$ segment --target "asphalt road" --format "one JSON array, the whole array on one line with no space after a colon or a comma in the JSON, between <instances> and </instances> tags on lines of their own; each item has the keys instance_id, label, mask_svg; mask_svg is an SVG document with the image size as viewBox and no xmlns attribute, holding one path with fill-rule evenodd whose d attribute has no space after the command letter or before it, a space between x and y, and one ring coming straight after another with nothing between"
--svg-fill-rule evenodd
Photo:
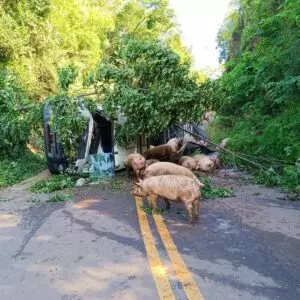
<instances>
[{"instance_id":1,"label":"asphalt road","mask_svg":"<svg viewBox=\"0 0 300 300\"><path fill-rule=\"evenodd\" d=\"M126 182L112 186L107 184L77 188L73 201L55 204L42 202L48 195L41 195L41 203L32 203L31 199L35 196L26 191L26 184L0 191L0 300L7 300L49 300L140 299L218 299L222 300L231 299L300 299L300 203L281 200L285 196L275 189L269 189L244 182L239 174L223 170L213 179L219 185L232 186L235 197L229 198L203 201L200 219L195 224L189 225L181 204L172 205L171 209L163 214L147 215L141 207L141 199L135 199L129 194L130 185ZM143 206L148 206L145 198Z\"/></svg>"}]
</instances>

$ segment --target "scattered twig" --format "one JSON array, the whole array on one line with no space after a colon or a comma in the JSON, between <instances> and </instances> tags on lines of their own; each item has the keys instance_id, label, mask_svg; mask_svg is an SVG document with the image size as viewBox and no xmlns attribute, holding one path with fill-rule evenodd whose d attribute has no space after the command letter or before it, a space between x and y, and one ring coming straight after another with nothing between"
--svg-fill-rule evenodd
<instances>
[{"instance_id":1,"label":"scattered twig","mask_svg":"<svg viewBox=\"0 0 300 300\"><path fill-rule=\"evenodd\" d=\"M98 93L94 91L94 92L87 93L76 95L75 98L79 98L88 96L97 95L98 95Z\"/></svg>"},{"instance_id":2,"label":"scattered twig","mask_svg":"<svg viewBox=\"0 0 300 300\"><path fill-rule=\"evenodd\" d=\"M16 108L17 111L30 109L31 108L37 105L39 103L32 103L32 104L20 106Z\"/></svg>"},{"instance_id":3,"label":"scattered twig","mask_svg":"<svg viewBox=\"0 0 300 300\"><path fill-rule=\"evenodd\" d=\"M278 164L276 165L283 166L288 166L293 165L296 163L294 162L288 161L277 159L261 157L261 156L250 155L237 152L236 153L238 154L246 157L255 158L262 160L273 162L278 162L282 163L282 162L286 164Z\"/></svg>"}]
</instances>

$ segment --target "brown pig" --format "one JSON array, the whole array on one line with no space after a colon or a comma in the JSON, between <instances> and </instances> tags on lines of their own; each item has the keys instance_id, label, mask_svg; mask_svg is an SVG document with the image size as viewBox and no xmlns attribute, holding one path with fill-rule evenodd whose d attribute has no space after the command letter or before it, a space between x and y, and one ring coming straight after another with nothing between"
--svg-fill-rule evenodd
<instances>
[{"instance_id":1,"label":"brown pig","mask_svg":"<svg viewBox=\"0 0 300 300\"><path fill-rule=\"evenodd\" d=\"M194 158L192 157L186 156L182 156L180 160L179 161L179 165L180 165L192 171L195 170L196 170L196 162Z\"/></svg>"},{"instance_id":2,"label":"brown pig","mask_svg":"<svg viewBox=\"0 0 300 300\"><path fill-rule=\"evenodd\" d=\"M200 203L199 202L201 193L198 185L193 179L186 176L174 175L162 175L148 178L144 180L140 179L138 183L134 183L134 188L133 193L134 195L143 197L146 196L151 198L153 209L156 209L156 203L158 196L173 201L179 202L183 202L189 218L189 222L193 222L193 220L199 216Z\"/></svg>"},{"instance_id":3,"label":"brown pig","mask_svg":"<svg viewBox=\"0 0 300 300\"><path fill-rule=\"evenodd\" d=\"M146 169L145 171L141 171L141 176L145 179L156 176L165 175L179 175L188 177L194 180L198 187L204 187L204 184L200 182L196 176L188 169L184 167L168 162L158 162L154 164L153 164Z\"/></svg>"},{"instance_id":4,"label":"brown pig","mask_svg":"<svg viewBox=\"0 0 300 300\"><path fill-rule=\"evenodd\" d=\"M194 158L196 162L196 169L200 171L208 172L212 172L214 168L214 163L205 155L195 155Z\"/></svg>"},{"instance_id":5,"label":"brown pig","mask_svg":"<svg viewBox=\"0 0 300 300\"><path fill-rule=\"evenodd\" d=\"M171 146L174 152L180 151L178 150L182 147L183 143L183 139L179 138L174 138L170 139L167 143L167 145Z\"/></svg>"},{"instance_id":6,"label":"brown pig","mask_svg":"<svg viewBox=\"0 0 300 300\"><path fill-rule=\"evenodd\" d=\"M151 159L156 159L162 161L169 161L173 158L172 157L176 155L176 151L174 151L173 147L169 145L165 144L154 147L151 147L144 152L143 156L144 156L146 160Z\"/></svg>"}]
</instances>

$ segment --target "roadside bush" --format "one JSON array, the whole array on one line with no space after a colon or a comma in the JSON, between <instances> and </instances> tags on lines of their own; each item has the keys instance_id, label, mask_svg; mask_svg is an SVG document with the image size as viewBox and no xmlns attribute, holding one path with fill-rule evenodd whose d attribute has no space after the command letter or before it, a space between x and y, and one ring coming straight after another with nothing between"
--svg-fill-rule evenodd
<instances>
[{"instance_id":1,"label":"roadside bush","mask_svg":"<svg viewBox=\"0 0 300 300\"><path fill-rule=\"evenodd\" d=\"M36 154L27 151L20 154L20 156L12 158L8 157L0 160L0 188L13 184L17 183L24 180L29 177L32 176L46 168L46 164L44 158Z\"/></svg>"},{"instance_id":2,"label":"roadside bush","mask_svg":"<svg viewBox=\"0 0 300 300\"><path fill-rule=\"evenodd\" d=\"M18 82L17 78L14 74L10 73L5 70L1 70L0 73L0 133L1 138L0 145L0 154L4 156L18 156L25 151L26 144L30 138L31 130L39 126L41 117L41 107L37 104L31 109L28 111L21 110L18 108L25 105L34 104L28 97Z\"/></svg>"}]
</instances>

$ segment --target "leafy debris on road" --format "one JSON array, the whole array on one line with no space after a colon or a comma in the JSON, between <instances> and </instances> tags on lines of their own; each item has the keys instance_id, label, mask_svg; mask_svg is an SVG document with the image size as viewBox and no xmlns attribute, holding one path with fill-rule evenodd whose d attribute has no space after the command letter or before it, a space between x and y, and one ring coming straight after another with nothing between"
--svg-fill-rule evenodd
<instances>
[{"instance_id":1,"label":"leafy debris on road","mask_svg":"<svg viewBox=\"0 0 300 300\"><path fill-rule=\"evenodd\" d=\"M35 199L30 199L25 202L28 202L36 204L40 204L41 202L41 200L39 199L37 199L33 198Z\"/></svg>"},{"instance_id":2,"label":"leafy debris on road","mask_svg":"<svg viewBox=\"0 0 300 300\"><path fill-rule=\"evenodd\" d=\"M78 178L76 176L60 175L55 175L45 179L43 179L35 183L28 188L30 192L37 193L50 193L58 190L62 190L68 188L74 187Z\"/></svg>"},{"instance_id":3,"label":"leafy debris on road","mask_svg":"<svg viewBox=\"0 0 300 300\"><path fill-rule=\"evenodd\" d=\"M51 198L45 202L61 202L68 201L72 199L72 195L70 194L56 194L52 196L51 197Z\"/></svg>"},{"instance_id":4,"label":"leafy debris on road","mask_svg":"<svg viewBox=\"0 0 300 300\"><path fill-rule=\"evenodd\" d=\"M218 187L213 186L213 184L210 178L202 176L201 175L200 180L205 186L201 190L203 198L206 199L223 198L232 197L233 194L232 189L228 188Z\"/></svg>"},{"instance_id":5,"label":"leafy debris on road","mask_svg":"<svg viewBox=\"0 0 300 300\"><path fill-rule=\"evenodd\" d=\"M153 212L153 207L145 206L143 206L141 207L146 214L151 215ZM153 213L159 214L163 214L165 210L162 208L156 208L155 212Z\"/></svg>"}]
</instances>

